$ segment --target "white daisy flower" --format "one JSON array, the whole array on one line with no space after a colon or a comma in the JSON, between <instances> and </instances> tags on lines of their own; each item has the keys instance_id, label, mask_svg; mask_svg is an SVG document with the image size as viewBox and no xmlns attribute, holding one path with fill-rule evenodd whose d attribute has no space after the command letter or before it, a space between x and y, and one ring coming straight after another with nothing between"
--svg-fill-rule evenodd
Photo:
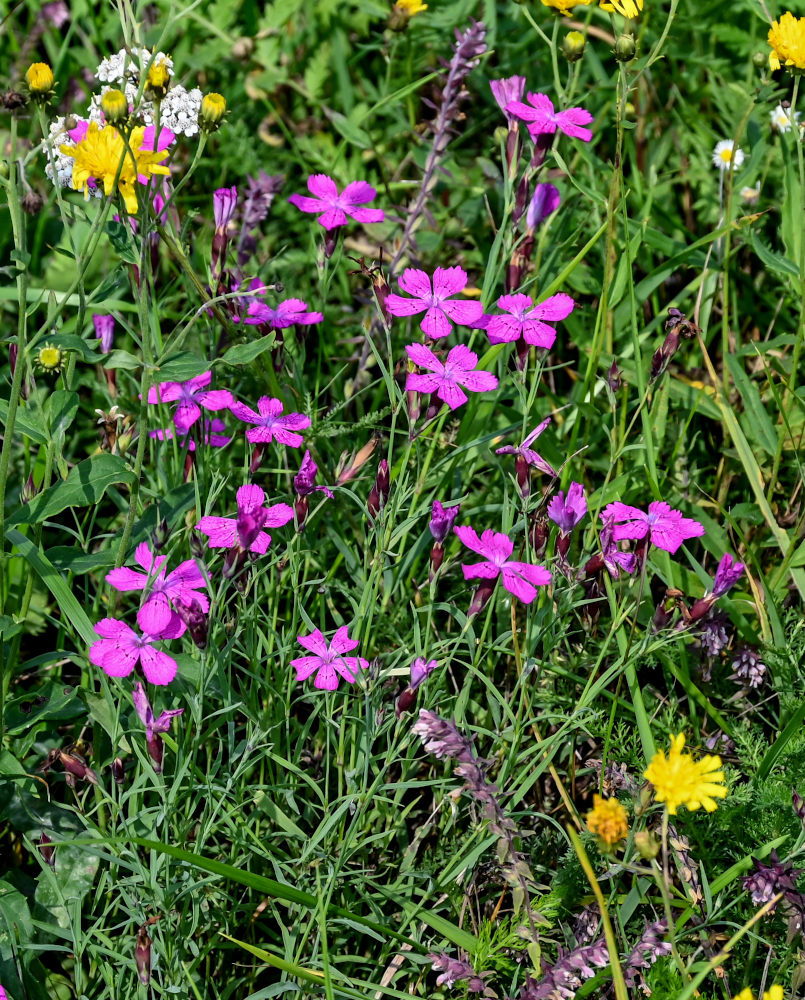
<instances>
[{"instance_id":1,"label":"white daisy flower","mask_svg":"<svg viewBox=\"0 0 805 1000\"><path fill-rule=\"evenodd\" d=\"M735 147L734 140L721 140L716 145L713 152L712 158L714 166L723 171L740 167L744 161L745 155L740 147Z\"/></svg>"},{"instance_id":2,"label":"white daisy flower","mask_svg":"<svg viewBox=\"0 0 805 1000\"><path fill-rule=\"evenodd\" d=\"M790 131L792 127L791 108L786 109L779 105L770 112L771 128L782 133ZM795 112L794 119L798 125L801 116L801 112Z\"/></svg>"}]
</instances>

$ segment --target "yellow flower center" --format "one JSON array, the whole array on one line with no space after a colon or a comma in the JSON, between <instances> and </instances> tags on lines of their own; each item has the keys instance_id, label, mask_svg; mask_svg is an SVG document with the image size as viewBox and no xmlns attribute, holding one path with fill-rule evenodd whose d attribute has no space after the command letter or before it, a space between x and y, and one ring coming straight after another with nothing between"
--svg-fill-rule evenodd
<instances>
[{"instance_id":1,"label":"yellow flower center","mask_svg":"<svg viewBox=\"0 0 805 1000\"><path fill-rule=\"evenodd\" d=\"M46 345L39 351L37 360L40 366L47 371L55 371L61 368L63 359L63 355L60 349L51 345Z\"/></svg>"},{"instance_id":2,"label":"yellow flower center","mask_svg":"<svg viewBox=\"0 0 805 1000\"><path fill-rule=\"evenodd\" d=\"M721 150L719 154L720 158L723 162L728 164L732 162L733 156L733 150L729 148L726 148Z\"/></svg>"},{"instance_id":3,"label":"yellow flower center","mask_svg":"<svg viewBox=\"0 0 805 1000\"><path fill-rule=\"evenodd\" d=\"M147 76L147 84L154 89L163 90L166 88L170 78L170 73L167 64L161 61L159 63L153 62L149 69Z\"/></svg>"}]
</instances>

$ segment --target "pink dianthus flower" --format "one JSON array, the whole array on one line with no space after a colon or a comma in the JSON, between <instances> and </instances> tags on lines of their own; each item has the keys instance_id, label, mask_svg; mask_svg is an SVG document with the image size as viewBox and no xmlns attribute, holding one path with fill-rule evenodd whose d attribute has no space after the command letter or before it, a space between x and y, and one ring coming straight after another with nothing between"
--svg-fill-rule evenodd
<instances>
[{"instance_id":1,"label":"pink dianthus flower","mask_svg":"<svg viewBox=\"0 0 805 1000\"><path fill-rule=\"evenodd\" d=\"M432 281L427 273L419 269L407 268L399 278L399 287L413 297L409 298L392 293L386 296L386 305L388 312L397 317L403 317L426 313L420 325L424 333L431 339L437 339L448 335L452 329L452 321L464 325L472 325L482 318L483 306L477 301L453 299L448 297L462 291L467 286L468 276L461 267L455 266L448 268L435 268Z\"/></svg>"},{"instance_id":2,"label":"pink dianthus flower","mask_svg":"<svg viewBox=\"0 0 805 1000\"><path fill-rule=\"evenodd\" d=\"M506 534L493 531L489 529L485 530L480 537L474 529L468 526L458 526L452 529L466 547L484 557L484 561L469 565L461 565L465 579L479 579L494 580L501 576L503 587L524 603L531 603L537 595L536 587L551 583L551 574L546 568L510 559L513 551L513 543Z\"/></svg>"},{"instance_id":3,"label":"pink dianthus flower","mask_svg":"<svg viewBox=\"0 0 805 1000\"><path fill-rule=\"evenodd\" d=\"M303 441L302 435L296 432L310 427L310 419L303 414L293 413L282 415L283 405L281 400L265 396L259 399L257 412L239 401L232 403L230 410L239 420L258 425L246 430L246 438L251 443L268 443L275 440L279 443L292 447L300 447Z\"/></svg>"},{"instance_id":4,"label":"pink dianthus flower","mask_svg":"<svg viewBox=\"0 0 805 1000\"><path fill-rule=\"evenodd\" d=\"M685 540L704 535L705 531L704 526L692 519L685 518L680 511L673 509L666 502L656 501L649 504L648 513L620 502L611 503L602 511L600 516L604 522L611 519L614 525L612 537L615 542L627 539L643 539L647 534L652 545L674 554Z\"/></svg>"},{"instance_id":5,"label":"pink dianthus flower","mask_svg":"<svg viewBox=\"0 0 805 1000\"><path fill-rule=\"evenodd\" d=\"M367 660L357 657L343 655L359 646L358 641L349 638L347 626L343 626L337 630L329 646L319 628L307 636L299 635L297 641L314 655L300 657L291 661L291 665L295 667L298 681L303 681L316 672L314 684L317 689L334 690L338 687L338 674L351 684L356 682L358 668L366 670L369 665Z\"/></svg>"},{"instance_id":6,"label":"pink dianthus flower","mask_svg":"<svg viewBox=\"0 0 805 1000\"><path fill-rule=\"evenodd\" d=\"M271 542L271 536L261 528L266 527L275 527L283 525L293 518L293 508L284 503L275 504L270 507L264 507L265 493L260 487L253 484L247 484L237 489L236 500L238 513L236 518L228 518L208 515L201 518L195 528L208 536L210 548L237 548L259 554L265 554Z\"/></svg>"},{"instance_id":7,"label":"pink dianthus flower","mask_svg":"<svg viewBox=\"0 0 805 1000\"><path fill-rule=\"evenodd\" d=\"M184 434L201 416L201 407L211 412L231 407L235 399L229 390L210 390L206 388L211 382L212 372L208 371L185 382L166 382L151 387L148 394L148 404L178 402L173 418L177 431Z\"/></svg>"},{"instance_id":8,"label":"pink dianthus flower","mask_svg":"<svg viewBox=\"0 0 805 1000\"><path fill-rule=\"evenodd\" d=\"M106 618L94 625L94 631L101 637L89 647L89 661L102 668L110 677L127 677L139 662L148 681L156 685L165 685L173 680L177 671L177 663L171 656L153 646L158 640L177 638L184 631L185 625L176 618L158 636L144 632L140 636L124 622L113 618Z\"/></svg>"},{"instance_id":9,"label":"pink dianthus flower","mask_svg":"<svg viewBox=\"0 0 805 1000\"><path fill-rule=\"evenodd\" d=\"M365 181L355 181L347 185L340 194L333 179L323 174L315 174L308 178L307 187L313 197L294 194L287 200L302 211L308 213L321 213L317 221L327 230L346 225L348 216L361 223L370 223L383 222L385 215L383 209L372 209L360 207L376 198L376 190Z\"/></svg>"},{"instance_id":10,"label":"pink dianthus flower","mask_svg":"<svg viewBox=\"0 0 805 1000\"><path fill-rule=\"evenodd\" d=\"M556 337L556 329L549 324L565 319L573 310L575 306L574 300L566 293L557 293L534 307L531 296L521 293L500 296L498 306L505 311L503 315L493 315L487 318L485 326L491 344L516 341L521 338L528 344L539 348L550 349L554 344Z\"/></svg>"},{"instance_id":11,"label":"pink dianthus flower","mask_svg":"<svg viewBox=\"0 0 805 1000\"><path fill-rule=\"evenodd\" d=\"M489 372L475 370L478 360L478 356L462 344L451 349L444 362L440 361L431 349L422 344L412 344L405 347L408 355L415 364L428 370L430 374L409 373L405 385L406 390L414 390L425 393L434 393L453 410L467 402L467 395L462 391L462 387L474 392L488 391L496 388L498 384L497 378Z\"/></svg>"},{"instance_id":12,"label":"pink dianthus flower","mask_svg":"<svg viewBox=\"0 0 805 1000\"><path fill-rule=\"evenodd\" d=\"M592 140L592 131L582 126L592 123L594 117L584 108L571 108L564 111L556 112L552 101L545 94L529 92L527 96L528 104L518 101L511 101L505 108L506 112L513 114L527 123L528 129L533 139L542 134L552 134L558 130L569 136L588 142Z\"/></svg>"}]
</instances>

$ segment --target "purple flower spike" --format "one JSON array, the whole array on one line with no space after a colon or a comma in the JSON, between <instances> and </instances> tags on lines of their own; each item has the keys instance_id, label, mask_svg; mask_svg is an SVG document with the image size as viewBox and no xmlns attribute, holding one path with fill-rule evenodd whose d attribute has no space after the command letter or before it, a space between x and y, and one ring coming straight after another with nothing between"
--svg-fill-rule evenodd
<instances>
[{"instance_id":1,"label":"purple flower spike","mask_svg":"<svg viewBox=\"0 0 805 1000\"><path fill-rule=\"evenodd\" d=\"M178 402L173 418L176 430L185 435L189 429L201 416L201 407L210 411L217 411L231 407L234 401L232 394L229 390L210 390L206 388L211 383L212 373L209 371L185 382L166 382L151 387L148 394L148 404Z\"/></svg>"},{"instance_id":2,"label":"purple flower spike","mask_svg":"<svg viewBox=\"0 0 805 1000\"><path fill-rule=\"evenodd\" d=\"M579 482L573 482L568 490L566 499L563 491L559 491L549 504L547 510L548 517L558 525L563 536L567 536L586 514L588 509L583 487Z\"/></svg>"},{"instance_id":3,"label":"purple flower spike","mask_svg":"<svg viewBox=\"0 0 805 1000\"><path fill-rule=\"evenodd\" d=\"M295 667L298 681L303 681L316 672L314 684L315 688L332 691L338 687L338 674L349 683L356 683L358 668L365 670L369 665L368 661L360 657L343 656L359 645L358 641L349 638L347 626L343 626L337 630L328 646L319 628L307 636L298 635L298 643L314 655L300 657L291 661L291 665Z\"/></svg>"},{"instance_id":4,"label":"purple flower spike","mask_svg":"<svg viewBox=\"0 0 805 1000\"><path fill-rule=\"evenodd\" d=\"M213 195L214 220L216 232L223 233L233 218L237 203L237 189L235 185L230 188L221 188L216 190Z\"/></svg>"},{"instance_id":5,"label":"purple flower spike","mask_svg":"<svg viewBox=\"0 0 805 1000\"><path fill-rule=\"evenodd\" d=\"M151 634L160 634L165 628L181 626L177 634L184 633L184 626L171 609L171 603L191 604L195 600L205 612L209 610L209 601L205 594L197 592L206 588L205 579L194 560L186 560L169 573L165 573L166 556L154 556L146 542L138 544L135 553L135 560L144 572L140 572L124 567L112 570L106 575L106 582L121 592L149 590L148 596L137 617L143 629Z\"/></svg>"},{"instance_id":6,"label":"purple flower spike","mask_svg":"<svg viewBox=\"0 0 805 1000\"><path fill-rule=\"evenodd\" d=\"M410 674L410 690L415 691L424 681L438 666L437 660L426 661L421 657L416 659L411 663Z\"/></svg>"},{"instance_id":7,"label":"purple flower spike","mask_svg":"<svg viewBox=\"0 0 805 1000\"><path fill-rule=\"evenodd\" d=\"M165 653L155 648L153 644L162 639L177 638L184 629L184 625L178 620L158 635L146 633L139 637L125 622L107 617L96 624L93 630L101 637L89 648L89 661L100 667L111 677L128 677L139 661L148 682L157 685L165 685L173 680L177 671L177 662Z\"/></svg>"},{"instance_id":8,"label":"purple flower spike","mask_svg":"<svg viewBox=\"0 0 805 1000\"><path fill-rule=\"evenodd\" d=\"M430 348L421 344L412 344L405 347L407 354L415 364L433 374L408 373L405 390L414 390L425 393L434 393L453 410L464 404L468 398L461 387L474 392L488 391L496 388L498 384L497 378L489 372L475 370L478 360L478 356L462 344L451 349L444 363L439 360Z\"/></svg>"},{"instance_id":9,"label":"purple flower spike","mask_svg":"<svg viewBox=\"0 0 805 1000\"><path fill-rule=\"evenodd\" d=\"M386 297L386 307L393 316L403 317L427 313L419 326L430 339L438 339L448 335L452 329L452 322L471 326L481 319L483 312L481 302L448 298L462 291L468 283L468 276L461 267L455 266L448 268L435 268L432 281L427 272L412 268L406 268L399 280L399 287L413 298L390 294Z\"/></svg>"},{"instance_id":10,"label":"purple flower spike","mask_svg":"<svg viewBox=\"0 0 805 1000\"><path fill-rule=\"evenodd\" d=\"M475 530L468 526L459 526L454 528L454 532L470 550L484 556L484 562L461 566L465 579L477 579L494 580L501 576L503 587L524 603L531 603L537 595L536 587L551 583L551 573L543 567L509 559L513 551L513 542L503 533L495 532L489 529L485 530L479 538Z\"/></svg>"},{"instance_id":11,"label":"purple flower spike","mask_svg":"<svg viewBox=\"0 0 805 1000\"><path fill-rule=\"evenodd\" d=\"M304 497L315 491L323 491L330 499L334 499L334 495L328 487L314 485L318 470L317 464L313 460L309 451L306 451L298 473L294 476L294 487L297 493L300 497Z\"/></svg>"},{"instance_id":12,"label":"purple flower spike","mask_svg":"<svg viewBox=\"0 0 805 1000\"><path fill-rule=\"evenodd\" d=\"M738 562L729 554L725 552L717 568L714 581L712 593L715 597L719 597L725 594L735 585L742 575L745 568L745 564Z\"/></svg>"},{"instance_id":13,"label":"purple flower spike","mask_svg":"<svg viewBox=\"0 0 805 1000\"><path fill-rule=\"evenodd\" d=\"M164 711L155 719L152 708L142 684L138 681L134 686L132 698L137 713L146 730L146 739L151 740L154 734L168 732L173 718L179 716L183 713L183 709L169 710Z\"/></svg>"},{"instance_id":14,"label":"purple flower spike","mask_svg":"<svg viewBox=\"0 0 805 1000\"><path fill-rule=\"evenodd\" d=\"M460 511L460 504L446 509L439 501L433 501L431 519L429 525L429 529L436 543L442 544L453 529L456 520Z\"/></svg>"},{"instance_id":15,"label":"purple flower spike","mask_svg":"<svg viewBox=\"0 0 805 1000\"><path fill-rule=\"evenodd\" d=\"M316 174L308 178L307 186L313 198L296 194L289 197L288 201L302 211L308 213L321 213L317 221L327 230L346 225L348 216L361 223L371 223L382 222L385 216L383 210L358 207L374 200L376 196L376 190L365 181L353 181L339 194L336 184L328 175Z\"/></svg>"},{"instance_id":16,"label":"purple flower spike","mask_svg":"<svg viewBox=\"0 0 805 1000\"><path fill-rule=\"evenodd\" d=\"M574 300L566 293L557 293L535 307L529 295L521 293L501 296L498 300L498 306L505 311L505 315L494 315L489 317L486 328L490 343L495 344L515 341L521 338L528 344L539 348L550 349L554 344L556 337L556 329L548 323L564 320L573 310L575 306Z\"/></svg>"},{"instance_id":17,"label":"purple flower spike","mask_svg":"<svg viewBox=\"0 0 805 1000\"><path fill-rule=\"evenodd\" d=\"M96 337L101 340L101 349L105 354L112 350L115 322L114 317L110 315L93 314L92 318L95 330Z\"/></svg>"},{"instance_id":18,"label":"purple flower spike","mask_svg":"<svg viewBox=\"0 0 805 1000\"><path fill-rule=\"evenodd\" d=\"M513 121L513 116L507 109L508 104L521 101L525 89L526 81L525 76L513 75L515 76L490 81L490 88L495 100L509 122Z\"/></svg>"},{"instance_id":19,"label":"purple flower spike","mask_svg":"<svg viewBox=\"0 0 805 1000\"><path fill-rule=\"evenodd\" d=\"M506 446L496 449L496 454L511 454L523 459L526 464L535 467L544 473L553 477L558 477L557 471L534 450L530 446L543 432L552 420L548 417L539 424L523 441L519 446Z\"/></svg>"},{"instance_id":20,"label":"purple flower spike","mask_svg":"<svg viewBox=\"0 0 805 1000\"><path fill-rule=\"evenodd\" d=\"M296 432L310 427L310 419L302 414L292 413L282 416L283 405L280 400L268 397L261 397L258 402L258 413L241 402L234 402L230 407L232 413L241 421L258 425L246 430L246 438L251 443L269 443L273 440L291 447L300 447L303 441L302 435Z\"/></svg>"},{"instance_id":21,"label":"purple flower spike","mask_svg":"<svg viewBox=\"0 0 805 1000\"><path fill-rule=\"evenodd\" d=\"M309 312L307 303L298 299L288 299L279 303L275 309L270 307L262 301L253 300L250 304L243 322L248 325L258 325L265 324L274 329L282 329L290 327L295 324L306 325L320 323L323 318L322 312Z\"/></svg>"},{"instance_id":22,"label":"purple flower spike","mask_svg":"<svg viewBox=\"0 0 805 1000\"><path fill-rule=\"evenodd\" d=\"M551 214L556 211L561 203L560 193L556 187L549 183L538 183L535 188L526 213L526 225L528 230L532 231Z\"/></svg>"},{"instance_id":23,"label":"purple flower spike","mask_svg":"<svg viewBox=\"0 0 805 1000\"><path fill-rule=\"evenodd\" d=\"M237 546L242 550L262 554L266 552L271 542L270 534L260 529L264 527L275 527L283 525L293 518L293 509L288 504L279 503L267 508L263 506L265 499L265 493L259 486L248 484L239 488L236 497L238 515L235 519L215 516L204 516L195 527L208 536L210 548L233 548Z\"/></svg>"},{"instance_id":24,"label":"purple flower spike","mask_svg":"<svg viewBox=\"0 0 805 1000\"><path fill-rule=\"evenodd\" d=\"M704 535L705 529L700 523L683 516L680 511L673 509L665 502L653 502L649 504L648 513L619 502L614 502L606 507L601 513L601 517L605 522L609 517L614 521L613 538L615 542L626 539L643 539L647 534L652 545L674 554L685 540Z\"/></svg>"},{"instance_id":25,"label":"purple flower spike","mask_svg":"<svg viewBox=\"0 0 805 1000\"><path fill-rule=\"evenodd\" d=\"M552 134L558 130L571 137L578 138L586 142L591 142L592 132L584 126L593 122L593 116L583 108L572 108L559 112L555 111L553 102L545 94L528 92L527 96L528 104L517 101L510 102L505 110L526 122L530 133L533 139L542 134Z\"/></svg>"}]
</instances>

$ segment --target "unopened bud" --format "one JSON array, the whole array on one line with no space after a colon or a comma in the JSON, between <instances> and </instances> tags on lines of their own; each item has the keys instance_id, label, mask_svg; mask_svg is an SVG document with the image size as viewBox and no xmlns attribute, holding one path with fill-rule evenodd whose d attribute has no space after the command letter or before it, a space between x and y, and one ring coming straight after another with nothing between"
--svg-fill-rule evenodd
<instances>
[{"instance_id":1,"label":"unopened bud","mask_svg":"<svg viewBox=\"0 0 805 1000\"><path fill-rule=\"evenodd\" d=\"M38 62L31 65L26 72L25 76L31 98L38 103L43 103L50 97L55 83L53 71L47 63Z\"/></svg>"},{"instance_id":2,"label":"unopened bud","mask_svg":"<svg viewBox=\"0 0 805 1000\"><path fill-rule=\"evenodd\" d=\"M151 969L151 940L144 923L140 928L137 934L135 952L135 958L140 980L143 985L148 985L150 981Z\"/></svg>"},{"instance_id":3,"label":"unopened bud","mask_svg":"<svg viewBox=\"0 0 805 1000\"><path fill-rule=\"evenodd\" d=\"M157 525L151 537L153 549L158 551L166 545L170 537L170 531L167 519L163 517Z\"/></svg>"},{"instance_id":4,"label":"unopened bud","mask_svg":"<svg viewBox=\"0 0 805 1000\"><path fill-rule=\"evenodd\" d=\"M762 69L766 67L768 63L768 51L757 51L753 54L752 59L753 65L757 68Z\"/></svg>"},{"instance_id":5,"label":"unopened bud","mask_svg":"<svg viewBox=\"0 0 805 1000\"><path fill-rule=\"evenodd\" d=\"M192 531L190 535L189 545L190 551L193 557L200 560L204 558L206 548L204 538L198 531Z\"/></svg>"},{"instance_id":6,"label":"unopened bud","mask_svg":"<svg viewBox=\"0 0 805 1000\"><path fill-rule=\"evenodd\" d=\"M309 501L308 496L297 495L294 504L294 513L295 525L297 532L302 532L304 528L309 508Z\"/></svg>"},{"instance_id":7,"label":"unopened bud","mask_svg":"<svg viewBox=\"0 0 805 1000\"><path fill-rule=\"evenodd\" d=\"M114 781L119 786L123 786L125 779L125 769L124 764L121 758L117 757L112 761L112 773Z\"/></svg>"},{"instance_id":8,"label":"unopened bud","mask_svg":"<svg viewBox=\"0 0 805 1000\"><path fill-rule=\"evenodd\" d=\"M370 518L374 520L379 512L385 507L390 493L390 478L388 462L386 459L382 459L379 464L376 479L369 496L367 504Z\"/></svg>"},{"instance_id":9,"label":"unopened bud","mask_svg":"<svg viewBox=\"0 0 805 1000\"><path fill-rule=\"evenodd\" d=\"M564 38L562 44L562 52L567 61L571 63L578 61L584 53L586 42L585 36L580 31L571 31Z\"/></svg>"},{"instance_id":10,"label":"unopened bud","mask_svg":"<svg viewBox=\"0 0 805 1000\"><path fill-rule=\"evenodd\" d=\"M152 63L148 71L146 89L150 98L160 100L164 97L167 92L168 84L170 80L170 70L168 64L163 58Z\"/></svg>"},{"instance_id":11,"label":"unopened bud","mask_svg":"<svg viewBox=\"0 0 805 1000\"><path fill-rule=\"evenodd\" d=\"M659 841L649 830L640 830L635 833L633 838L635 847L640 855L645 860L652 860L658 856L661 846Z\"/></svg>"},{"instance_id":12,"label":"unopened bud","mask_svg":"<svg viewBox=\"0 0 805 1000\"><path fill-rule=\"evenodd\" d=\"M38 493L38 491L35 485L32 472L26 481L23 485L20 492L20 500L22 504L30 503Z\"/></svg>"},{"instance_id":13,"label":"unopened bud","mask_svg":"<svg viewBox=\"0 0 805 1000\"><path fill-rule=\"evenodd\" d=\"M636 53L636 45L634 37L629 34L622 34L617 40L613 52L617 61L622 62L627 62L633 59Z\"/></svg>"},{"instance_id":14,"label":"unopened bud","mask_svg":"<svg viewBox=\"0 0 805 1000\"><path fill-rule=\"evenodd\" d=\"M51 868L55 868L55 847L50 839L45 832L42 832L38 846L40 853L45 861Z\"/></svg>"},{"instance_id":15,"label":"unopened bud","mask_svg":"<svg viewBox=\"0 0 805 1000\"><path fill-rule=\"evenodd\" d=\"M223 122L227 107L225 98L220 93L210 92L203 97L200 108L198 123L202 131L208 134L217 131Z\"/></svg>"},{"instance_id":16,"label":"unopened bud","mask_svg":"<svg viewBox=\"0 0 805 1000\"><path fill-rule=\"evenodd\" d=\"M128 118L129 112L128 102L124 93L117 89L110 89L104 93L101 99L101 109L107 122L112 125L116 125L123 122Z\"/></svg>"}]
</instances>

